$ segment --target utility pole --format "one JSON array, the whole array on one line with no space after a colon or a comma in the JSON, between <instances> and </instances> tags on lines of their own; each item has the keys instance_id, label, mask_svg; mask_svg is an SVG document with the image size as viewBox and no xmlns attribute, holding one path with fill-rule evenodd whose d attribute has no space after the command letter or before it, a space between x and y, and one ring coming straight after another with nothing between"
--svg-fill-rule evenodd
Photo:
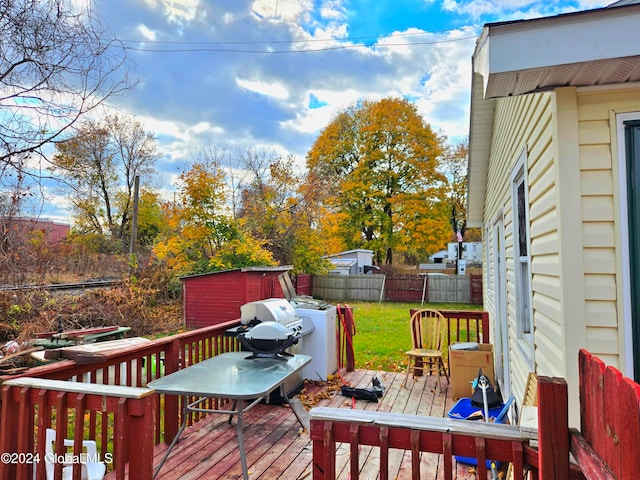
<instances>
[{"instance_id":1,"label":"utility pole","mask_svg":"<svg viewBox=\"0 0 640 480\"><path fill-rule=\"evenodd\" d=\"M129 269L131 274L134 268L137 268L137 260L136 256L138 220L139 191L139 186L140 180L139 175L136 175L134 181L134 190L133 207L131 231L129 254Z\"/></svg>"}]
</instances>

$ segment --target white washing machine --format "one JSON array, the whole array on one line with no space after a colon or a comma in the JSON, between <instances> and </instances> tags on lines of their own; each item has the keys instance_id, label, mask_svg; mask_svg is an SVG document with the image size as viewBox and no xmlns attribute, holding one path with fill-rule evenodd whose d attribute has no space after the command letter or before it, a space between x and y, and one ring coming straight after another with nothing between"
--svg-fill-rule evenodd
<instances>
[{"instance_id":1,"label":"white washing machine","mask_svg":"<svg viewBox=\"0 0 640 480\"><path fill-rule=\"evenodd\" d=\"M310 318L314 326L314 330L303 337L300 347L300 353L311 356L312 359L310 363L303 367L302 372L303 379L315 380L327 380L328 375L335 373L337 369L336 313L337 311L336 306L326 304L321 306L313 308L295 307L297 316Z\"/></svg>"}]
</instances>

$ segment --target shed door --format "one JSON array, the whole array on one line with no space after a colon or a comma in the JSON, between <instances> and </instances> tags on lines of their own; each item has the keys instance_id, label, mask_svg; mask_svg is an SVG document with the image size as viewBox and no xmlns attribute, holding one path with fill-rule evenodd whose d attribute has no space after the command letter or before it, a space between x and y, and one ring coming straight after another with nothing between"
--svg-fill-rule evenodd
<instances>
[{"instance_id":1,"label":"shed door","mask_svg":"<svg viewBox=\"0 0 640 480\"><path fill-rule=\"evenodd\" d=\"M640 169L637 164L640 159L640 120L624 121L625 134L626 169L627 189L627 199L629 243L629 254L631 317L632 325L634 378L637 383L640 379L640 245Z\"/></svg>"}]
</instances>

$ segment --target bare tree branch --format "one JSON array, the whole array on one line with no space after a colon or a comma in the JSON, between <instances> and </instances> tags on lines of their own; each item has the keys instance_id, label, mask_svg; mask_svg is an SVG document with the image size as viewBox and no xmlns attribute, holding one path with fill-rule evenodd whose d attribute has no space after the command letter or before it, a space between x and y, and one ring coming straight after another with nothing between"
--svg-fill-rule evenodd
<instances>
[{"instance_id":1,"label":"bare tree branch","mask_svg":"<svg viewBox=\"0 0 640 480\"><path fill-rule=\"evenodd\" d=\"M82 117L115 95L120 94L136 84L131 75L124 45L118 40L112 37L100 19L90 10L79 11L72 0L0 0L0 170L8 167L18 170L24 168L18 160L23 156L34 153L42 156L42 147L57 140Z\"/></svg>"}]
</instances>

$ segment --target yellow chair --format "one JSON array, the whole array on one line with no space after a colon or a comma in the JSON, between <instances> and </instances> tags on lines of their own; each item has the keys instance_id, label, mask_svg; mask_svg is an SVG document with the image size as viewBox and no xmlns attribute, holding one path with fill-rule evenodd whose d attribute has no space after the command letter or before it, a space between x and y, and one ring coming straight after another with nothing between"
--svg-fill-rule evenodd
<instances>
[{"instance_id":1,"label":"yellow chair","mask_svg":"<svg viewBox=\"0 0 640 480\"><path fill-rule=\"evenodd\" d=\"M405 387L412 369L417 370L428 371L430 375L434 362L436 366L437 383L438 391L441 389L440 382L440 374L441 368L444 373L449 384L449 375L443 359L444 354L448 344L447 338L448 332L448 320L439 312L435 310L425 309L414 311L410 321L410 326L412 341L412 349L406 352L408 359L408 363L406 377L402 385Z\"/></svg>"}]
</instances>

